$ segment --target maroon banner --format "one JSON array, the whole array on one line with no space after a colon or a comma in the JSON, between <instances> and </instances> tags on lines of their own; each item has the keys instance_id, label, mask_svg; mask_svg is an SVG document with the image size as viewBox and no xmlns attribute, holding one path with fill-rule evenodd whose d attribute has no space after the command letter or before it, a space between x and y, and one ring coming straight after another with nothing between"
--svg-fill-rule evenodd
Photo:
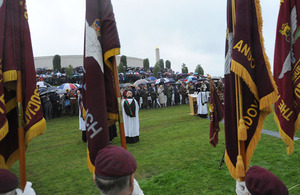
<instances>
[{"instance_id":1,"label":"maroon banner","mask_svg":"<svg viewBox=\"0 0 300 195\"><path fill-rule=\"evenodd\" d=\"M276 101L277 95L277 90L270 71L270 65L264 50L262 31L262 22L260 4L260 0L239 1L241 0L228 0L227 9L227 30L226 51L225 74L225 140L226 144L225 161L231 175L235 180L241 175L237 171L237 156L243 153L239 148L240 142L243 134L238 133L238 127L246 127L244 140L245 150L245 155L242 159L246 168L248 167L253 153L260 137L264 119L272 110L271 105ZM238 85L240 79L240 87Z\"/></svg>"},{"instance_id":2,"label":"maroon banner","mask_svg":"<svg viewBox=\"0 0 300 195\"><path fill-rule=\"evenodd\" d=\"M223 118L224 114L224 110L222 102L221 102L217 91L212 80L210 80L210 139L209 141L212 146L216 147L216 146L218 143L218 133L220 130L219 123Z\"/></svg>"},{"instance_id":3,"label":"maroon banner","mask_svg":"<svg viewBox=\"0 0 300 195\"><path fill-rule=\"evenodd\" d=\"M16 91L17 71L22 71L22 76L23 114L25 141L25 148L27 148L30 141L38 135L43 134L46 128L46 122L43 117L40 99L36 84L36 79L34 63L31 43L30 32L28 24L28 18L25 0L4 0L0 7L0 38L0 63L1 67L0 82L0 114L4 112L8 130L6 134L1 134L6 130L1 128L0 155L0 168L9 168L15 161L19 159L18 140L18 122L16 95ZM1 114L0 126L3 119ZM2 107L4 103L6 107Z\"/></svg>"},{"instance_id":4,"label":"maroon banner","mask_svg":"<svg viewBox=\"0 0 300 195\"><path fill-rule=\"evenodd\" d=\"M4 94L3 76L2 69L2 58L0 58L0 141L5 137L8 132L8 122L6 116L6 112ZM3 1L1 6L0 4L0 54L3 54L4 46L3 48L4 42L5 23L6 1L4 1Z\"/></svg>"},{"instance_id":5,"label":"maroon banner","mask_svg":"<svg viewBox=\"0 0 300 195\"><path fill-rule=\"evenodd\" d=\"M109 137L108 126L114 123L118 120L118 109L116 96L114 91L113 80L113 76L112 72L113 68L111 58L115 55L120 54L120 46L118 34L112 6L110 0L86 0L86 13L85 36L84 60L83 91L83 101L85 112L88 146L88 166L91 172L94 172L94 161L98 151L109 144Z\"/></svg>"},{"instance_id":6,"label":"maroon banner","mask_svg":"<svg viewBox=\"0 0 300 195\"><path fill-rule=\"evenodd\" d=\"M274 61L274 78L278 87L279 94L277 102L275 104L275 120L279 128L280 135L287 146L287 154L291 154L294 150L294 136L297 130L300 126L300 120L299 116L300 108L300 58L300 43L299 39L300 35L299 25L300 19L299 21L300 8L299 1L292 0L288 1L285 1L280 4L280 9L278 17L275 48Z\"/></svg>"}]
</instances>

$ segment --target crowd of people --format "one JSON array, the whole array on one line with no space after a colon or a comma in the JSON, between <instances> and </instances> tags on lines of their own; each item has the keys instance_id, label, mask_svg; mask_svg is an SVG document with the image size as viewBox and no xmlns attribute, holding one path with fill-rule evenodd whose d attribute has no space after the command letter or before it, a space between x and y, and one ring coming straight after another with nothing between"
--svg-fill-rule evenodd
<instances>
[{"instance_id":1,"label":"crowd of people","mask_svg":"<svg viewBox=\"0 0 300 195\"><path fill-rule=\"evenodd\" d=\"M44 118L47 120L49 120L56 117L60 117L63 114L73 116L77 116L79 111L78 112L79 105L78 100L80 96L81 98L81 90L70 89L72 90L67 89L64 93L58 93L54 90L47 93L40 93L41 101L43 110Z\"/></svg>"},{"instance_id":2,"label":"crowd of people","mask_svg":"<svg viewBox=\"0 0 300 195\"><path fill-rule=\"evenodd\" d=\"M173 83L167 82L165 83L163 82L156 84L152 82L138 85L136 86L133 85L121 88L121 92L122 98L127 98L127 91L131 91L135 100L137 100L138 104L141 109L146 109L164 107L183 104L188 104L188 94L199 94L199 92L210 92L210 85L208 81L201 81L195 82L191 81L189 82L183 82ZM223 92L223 84L220 79L215 84L219 93L222 94ZM208 94L209 97L209 93Z\"/></svg>"}]
</instances>

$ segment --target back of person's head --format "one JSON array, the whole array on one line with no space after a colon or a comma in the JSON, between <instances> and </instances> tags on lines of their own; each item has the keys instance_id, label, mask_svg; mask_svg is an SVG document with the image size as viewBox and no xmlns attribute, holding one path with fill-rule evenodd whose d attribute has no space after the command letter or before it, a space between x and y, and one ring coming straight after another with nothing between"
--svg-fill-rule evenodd
<instances>
[{"instance_id":1,"label":"back of person's head","mask_svg":"<svg viewBox=\"0 0 300 195\"><path fill-rule=\"evenodd\" d=\"M15 189L17 188L18 184L18 180L17 176L6 169L0 169L0 195L14 195L15 193Z\"/></svg>"},{"instance_id":2,"label":"back of person's head","mask_svg":"<svg viewBox=\"0 0 300 195\"><path fill-rule=\"evenodd\" d=\"M253 166L249 168L249 169L246 173L245 179L245 183L246 187L250 193L252 195L274 195L272 194L281 195L289 195L288 190L284 183L275 175L271 172L264 168L257 166Z\"/></svg>"},{"instance_id":3,"label":"back of person's head","mask_svg":"<svg viewBox=\"0 0 300 195\"><path fill-rule=\"evenodd\" d=\"M102 193L106 195L131 194L133 189L134 179L134 172L136 171L137 165L136 160L130 152L126 150L121 147L112 145L109 145L104 148L98 152L95 161L95 170L94 179L97 186Z\"/></svg>"},{"instance_id":4,"label":"back of person's head","mask_svg":"<svg viewBox=\"0 0 300 195\"><path fill-rule=\"evenodd\" d=\"M95 177L95 182L98 188L101 192L104 195L115 195L132 194L129 192L132 192L133 188L131 190L131 183L133 183L133 181L131 181L132 175L127 175L129 176L125 176L118 178L110 180L108 180L102 179L96 176Z\"/></svg>"}]
</instances>

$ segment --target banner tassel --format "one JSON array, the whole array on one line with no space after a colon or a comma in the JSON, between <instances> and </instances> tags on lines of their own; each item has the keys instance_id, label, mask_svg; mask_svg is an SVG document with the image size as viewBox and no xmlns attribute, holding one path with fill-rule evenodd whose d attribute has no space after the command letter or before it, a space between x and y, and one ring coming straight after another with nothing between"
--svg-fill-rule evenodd
<instances>
[{"instance_id":1,"label":"banner tassel","mask_svg":"<svg viewBox=\"0 0 300 195\"><path fill-rule=\"evenodd\" d=\"M243 160L241 155L238 155L237 159L236 168L236 174L237 178L244 178L245 176L245 170Z\"/></svg>"},{"instance_id":2,"label":"banner tassel","mask_svg":"<svg viewBox=\"0 0 300 195\"><path fill-rule=\"evenodd\" d=\"M238 133L238 139L241 141L246 141L247 139L247 126L245 125L245 121L242 119L239 120Z\"/></svg>"}]
</instances>

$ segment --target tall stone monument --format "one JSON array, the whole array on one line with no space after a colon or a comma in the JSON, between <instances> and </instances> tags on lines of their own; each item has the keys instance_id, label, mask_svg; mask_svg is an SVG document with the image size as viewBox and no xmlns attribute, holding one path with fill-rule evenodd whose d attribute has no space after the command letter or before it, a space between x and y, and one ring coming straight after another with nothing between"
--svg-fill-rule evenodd
<instances>
[{"instance_id":1,"label":"tall stone monument","mask_svg":"<svg viewBox=\"0 0 300 195\"><path fill-rule=\"evenodd\" d=\"M160 58L160 55L158 46L157 45L155 52L156 50L156 63L159 62Z\"/></svg>"}]
</instances>

